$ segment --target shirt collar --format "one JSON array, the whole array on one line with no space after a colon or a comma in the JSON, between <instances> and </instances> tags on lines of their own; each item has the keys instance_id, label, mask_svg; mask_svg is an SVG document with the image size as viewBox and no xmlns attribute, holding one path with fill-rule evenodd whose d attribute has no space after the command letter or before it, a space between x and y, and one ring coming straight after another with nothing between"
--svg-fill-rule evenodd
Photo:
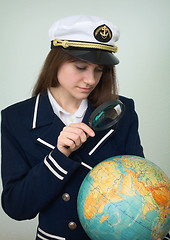
<instances>
[{"instance_id":1,"label":"shirt collar","mask_svg":"<svg viewBox=\"0 0 170 240\"><path fill-rule=\"evenodd\" d=\"M75 113L73 114L70 113L64 110L57 102L52 95L49 89L47 91L49 99L53 109L54 113L60 118L61 118L61 113L63 113L67 115L73 115L78 118L82 118L84 116L85 112L86 111L88 106L88 102L87 99L83 99L79 107Z\"/></svg>"}]
</instances>

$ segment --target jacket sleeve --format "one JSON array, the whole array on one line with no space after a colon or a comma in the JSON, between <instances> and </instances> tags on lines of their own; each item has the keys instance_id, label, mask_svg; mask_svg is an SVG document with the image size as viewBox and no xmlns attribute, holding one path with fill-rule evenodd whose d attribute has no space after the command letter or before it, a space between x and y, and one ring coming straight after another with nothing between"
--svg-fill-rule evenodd
<instances>
[{"instance_id":1,"label":"jacket sleeve","mask_svg":"<svg viewBox=\"0 0 170 240\"><path fill-rule=\"evenodd\" d=\"M23 149L21 140L20 143L17 138L14 125L12 127L13 121L6 116L7 115L5 111L2 111L2 123L1 127L2 147L2 180L3 184L2 201L2 206L5 212L12 218L19 220L29 219L33 218L53 201L62 190L65 185L68 181L78 167L79 169L80 163L66 157L56 148L48 155L38 163L33 166L31 166ZM34 154L32 154L32 155L34 159Z\"/></svg>"}]
</instances>

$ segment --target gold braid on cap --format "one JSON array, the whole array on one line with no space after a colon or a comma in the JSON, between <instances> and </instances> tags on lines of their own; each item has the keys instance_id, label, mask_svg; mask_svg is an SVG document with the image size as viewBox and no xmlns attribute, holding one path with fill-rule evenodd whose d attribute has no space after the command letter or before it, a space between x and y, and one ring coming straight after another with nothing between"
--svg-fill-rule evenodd
<instances>
[{"instance_id":1,"label":"gold braid on cap","mask_svg":"<svg viewBox=\"0 0 170 240\"><path fill-rule=\"evenodd\" d=\"M104 50L116 53L118 51L118 47L116 46L111 46L103 44L94 43L80 42L64 40L54 39L52 42L52 43L54 47L61 46L64 48L72 47L89 48Z\"/></svg>"}]
</instances>

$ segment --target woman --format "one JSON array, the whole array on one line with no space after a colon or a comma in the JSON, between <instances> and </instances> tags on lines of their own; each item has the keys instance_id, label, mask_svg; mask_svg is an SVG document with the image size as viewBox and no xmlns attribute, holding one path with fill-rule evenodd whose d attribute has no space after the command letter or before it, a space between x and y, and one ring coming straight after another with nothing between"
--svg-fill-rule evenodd
<instances>
[{"instance_id":1,"label":"woman","mask_svg":"<svg viewBox=\"0 0 170 240\"><path fill-rule=\"evenodd\" d=\"M120 121L114 133L107 136L108 130L95 133L88 125L89 116L98 105L110 99L118 98L114 66L120 61L112 53L116 51L115 42L119 37L119 30L110 23L97 17L83 16L73 16L56 21L50 29L49 33L51 41L51 50L45 62L33 92L33 97L25 101L13 105L2 111L2 176L3 182L2 205L5 212L11 217L17 220L33 219L39 213L39 224L37 230L36 239L58 239L62 240L89 239L79 221L76 208L77 194L82 181L90 169L103 160L109 157L126 154L144 156L139 137L137 116L134 110L133 100L122 97L119 99L127 106L124 116Z\"/></svg>"}]
</instances>

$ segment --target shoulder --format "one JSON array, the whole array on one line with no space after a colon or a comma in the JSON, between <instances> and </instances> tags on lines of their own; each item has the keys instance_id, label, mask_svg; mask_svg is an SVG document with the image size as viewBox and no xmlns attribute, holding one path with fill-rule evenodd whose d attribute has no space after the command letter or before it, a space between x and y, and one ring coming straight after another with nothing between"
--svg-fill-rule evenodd
<instances>
[{"instance_id":1,"label":"shoulder","mask_svg":"<svg viewBox=\"0 0 170 240\"><path fill-rule=\"evenodd\" d=\"M133 99L132 98L128 98L123 96L119 96L120 101L122 101L122 102L125 106L125 110L123 119L121 120L123 121L127 122L125 123L134 121L136 122L137 121L138 123L138 117L137 113L135 109L135 103Z\"/></svg>"},{"instance_id":2,"label":"shoulder","mask_svg":"<svg viewBox=\"0 0 170 240\"><path fill-rule=\"evenodd\" d=\"M9 115L13 114L12 115L14 116L18 114L23 115L27 113L28 111L29 113L35 104L36 98L37 97L33 97L28 99L27 99L20 102L18 102L9 106L2 110L2 114Z\"/></svg>"},{"instance_id":3,"label":"shoulder","mask_svg":"<svg viewBox=\"0 0 170 240\"><path fill-rule=\"evenodd\" d=\"M123 96L120 95L119 98L125 105L134 105L134 100L131 98L130 98Z\"/></svg>"},{"instance_id":4,"label":"shoulder","mask_svg":"<svg viewBox=\"0 0 170 240\"><path fill-rule=\"evenodd\" d=\"M126 110L130 111L134 111L135 107L135 104L133 99L132 98L128 98L124 96L119 96L120 101L122 101L122 102L125 106Z\"/></svg>"},{"instance_id":5,"label":"shoulder","mask_svg":"<svg viewBox=\"0 0 170 240\"><path fill-rule=\"evenodd\" d=\"M2 126L6 125L7 126L14 128L14 126L19 128L24 125L29 126L30 126L31 123L34 110L35 103L36 101L36 97L32 97L23 101L13 104L2 110L1 112L2 120L1 118L2 124Z\"/></svg>"},{"instance_id":6,"label":"shoulder","mask_svg":"<svg viewBox=\"0 0 170 240\"><path fill-rule=\"evenodd\" d=\"M125 110L123 116L120 120L118 125L121 132L125 137L126 134L127 139L131 136L138 136L136 135L138 132L138 116L135 110L134 104L134 100L133 99L122 96L119 97L119 98L125 106ZM128 134L130 134L129 136L128 138Z\"/></svg>"}]
</instances>

